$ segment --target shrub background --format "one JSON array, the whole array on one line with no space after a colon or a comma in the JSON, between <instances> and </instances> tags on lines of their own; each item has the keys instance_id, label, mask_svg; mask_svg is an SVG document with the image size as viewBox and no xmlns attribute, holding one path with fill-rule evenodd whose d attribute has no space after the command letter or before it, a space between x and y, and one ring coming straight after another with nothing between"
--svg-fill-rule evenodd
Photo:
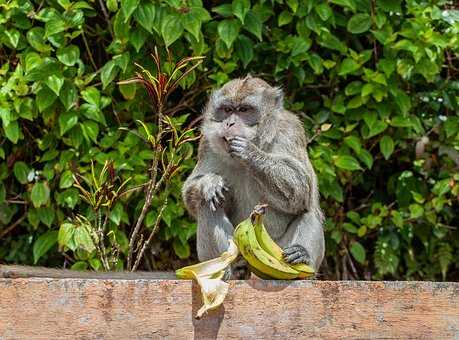
<instances>
[{"instance_id":1,"label":"shrub background","mask_svg":"<svg viewBox=\"0 0 459 340\"><path fill-rule=\"evenodd\" d=\"M91 214L73 186L72 173L88 174L93 159L99 167L108 159L114 160L117 173L122 178L133 177L132 186L145 182L151 152L138 136L119 129L136 127L135 120L152 121L153 113L144 89L137 85L118 85L118 81L131 78L137 69L134 62L153 70L150 54L156 45L165 58L165 46L178 58L191 55L206 55L205 62L182 83L182 88L169 99L168 113L184 126L199 124L200 111L210 89L249 72L285 88L287 107L301 115L310 140L308 151L319 178L323 207L326 214L327 262L322 269L323 277L334 279L440 279L457 280L459 272L459 177L458 54L459 12L450 1L340 0L320 1L219 1L181 0L33 1L0 1L0 174L0 262L100 268L100 264L85 244L84 237L76 240L75 251L57 246L58 228L68 218L78 213ZM195 225L186 214L181 201L180 188L187 173L195 165L192 157L184 163L181 175L174 178L159 234L143 266L148 269L177 267L195 259L194 244ZM130 227L142 204L142 193L136 193L119 202L111 212L109 228L115 236L111 245L121 252L119 267L123 267ZM151 228L159 205L155 203L146 220L146 226Z\"/></svg>"}]
</instances>

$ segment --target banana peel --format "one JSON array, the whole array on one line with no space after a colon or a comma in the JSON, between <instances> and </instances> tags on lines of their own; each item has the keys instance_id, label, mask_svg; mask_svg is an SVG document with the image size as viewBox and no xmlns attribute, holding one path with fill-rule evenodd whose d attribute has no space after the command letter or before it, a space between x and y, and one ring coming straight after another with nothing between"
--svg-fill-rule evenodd
<instances>
[{"instance_id":1,"label":"banana peel","mask_svg":"<svg viewBox=\"0 0 459 340\"><path fill-rule=\"evenodd\" d=\"M238 248L232 239L230 239L228 249L220 255L220 257L216 258L193 265L181 268L176 271L176 276L180 279L192 279L196 280L201 290L203 305L198 311L195 318L200 318L208 311L216 308L222 304L228 292L229 284L222 280L226 269L238 256L239 252Z\"/></svg>"}]
</instances>

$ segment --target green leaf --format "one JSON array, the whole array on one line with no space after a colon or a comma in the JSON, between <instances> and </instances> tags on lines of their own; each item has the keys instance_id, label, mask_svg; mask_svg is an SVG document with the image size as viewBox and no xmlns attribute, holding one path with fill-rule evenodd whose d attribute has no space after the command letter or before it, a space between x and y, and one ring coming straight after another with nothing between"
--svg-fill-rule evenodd
<instances>
[{"instance_id":1,"label":"green leaf","mask_svg":"<svg viewBox=\"0 0 459 340\"><path fill-rule=\"evenodd\" d=\"M18 141L20 136L20 128L17 120L12 122L11 121L8 125L3 127L5 135L13 144L17 144Z\"/></svg>"},{"instance_id":2,"label":"green leaf","mask_svg":"<svg viewBox=\"0 0 459 340\"><path fill-rule=\"evenodd\" d=\"M196 40L197 41L199 41L200 34L201 28L201 22L191 11L182 16L182 23L184 27L184 29L192 34Z\"/></svg>"},{"instance_id":3,"label":"green leaf","mask_svg":"<svg viewBox=\"0 0 459 340\"><path fill-rule=\"evenodd\" d=\"M191 253L190 250L190 248L188 242L183 243L178 239L174 239L173 244L173 248L176 255L181 259L185 259L189 257Z\"/></svg>"},{"instance_id":4,"label":"green leaf","mask_svg":"<svg viewBox=\"0 0 459 340\"><path fill-rule=\"evenodd\" d=\"M153 33L152 30L155 20L156 9L154 3L150 1L143 1L137 8L134 13L134 17L137 22L146 30L151 33Z\"/></svg>"},{"instance_id":5,"label":"green leaf","mask_svg":"<svg viewBox=\"0 0 459 340\"><path fill-rule=\"evenodd\" d=\"M371 18L369 14L367 14L359 13L352 16L347 25L347 30L352 33L357 34L362 33L368 31L371 26Z\"/></svg>"},{"instance_id":6,"label":"green leaf","mask_svg":"<svg viewBox=\"0 0 459 340\"><path fill-rule=\"evenodd\" d=\"M55 217L54 210L52 207L42 207L38 209L38 211L39 217L41 222L46 225L46 226L51 227Z\"/></svg>"},{"instance_id":7,"label":"green leaf","mask_svg":"<svg viewBox=\"0 0 459 340\"><path fill-rule=\"evenodd\" d=\"M224 17L228 17L232 16L232 4L223 4L219 6L217 6L212 8L212 11Z\"/></svg>"},{"instance_id":8,"label":"green leaf","mask_svg":"<svg viewBox=\"0 0 459 340\"><path fill-rule=\"evenodd\" d=\"M97 137L99 132L99 128L97 123L93 121L88 120L81 124L80 122L80 124L81 130L82 128L83 135L88 142L91 141L95 143L97 143Z\"/></svg>"},{"instance_id":9,"label":"green leaf","mask_svg":"<svg viewBox=\"0 0 459 340\"><path fill-rule=\"evenodd\" d=\"M291 13L285 10L281 12L278 18L278 26L280 27L288 24L292 21L293 17L292 17Z\"/></svg>"},{"instance_id":10,"label":"green leaf","mask_svg":"<svg viewBox=\"0 0 459 340\"><path fill-rule=\"evenodd\" d=\"M61 247L65 246L73 250L75 250L73 246L75 242L72 242L74 234L76 229L73 223L65 222L60 226L58 234L58 240L57 238L58 243Z\"/></svg>"},{"instance_id":11,"label":"green leaf","mask_svg":"<svg viewBox=\"0 0 459 340\"><path fill-rule=\"evenodd\" d=\"M80 51L78 47L74 45L68 45L57 50L56 55L59 61L63 64L67 66L73 66L79 59L80 55Z\"/></svg>"},{"instance_id":12,"label":"green leaf","mask_svg":"<svg viewBox=\"0 0 459 340\"><path fill-rule=\"evenodd\" d=\"M51 51L53 49L48 45L46 43L44 37L44 29L41 27L34 27L28 31L26 36L29 43L34 49L38 51L43 53Z\"/></svg>"},{"instance_id":13,"label":"green leaf","mask_svg":"<svg viewBox=\"0 0 459 340\"><path fill-rule=\"evenodd\" d=\"M379 144L381 152L386 160L389 159L390 155L393 153L394 149L394 143L392 139L389 135L385 135L380 139Z\"/></svg>"},{"instance_id":14,"label":"green leaf","mask_svg":"<svg viewBox=\"0 0 459 340\"><path fill-rule=\"evenodd\" d=\"M344 59L340 66L339 72L337 73L341 76L346 75L350 73L352 73L356 71L360 68L360 65L353 60L348 58Z\"/></svg>"},{"instance_id":15,"label":"green leaf","mask_svg":"<svg viewBox=\"0 0 459 340\"><path fill-rule=\"evenodd\" d=\"M66 28L65 21L60 18L56 16L50 20L46 22L45 27L45 36L48 37L61 32L65 30Z\"/></svg>"},{"instance_id":16,"label":"green leaf","mask_svg":"<svg viewBox=\"0 0 459 340\"><path fill-rule=\"evenodd\" d=\"M81 92L83 99L87 102L99 108L100 104L100 92L94 87L89 87L87 88Z\"/></svg>"},{"instance_id":17,"label":"green leaf","mask_svg":"<svg viewBox=\"0 0 459 340\"><path fill-rule=\"evenodd\" d=\"M111 83L115 78L118 72L118 68L117 68L115 63L112 59L104 65L101 70L101 80L103 85L103 89L105 89L107 85Z\"/></svg>"},{"instance_id":18,"label":"green leaf","mask_svg":"<svg viewBox=\"0 0 459 340\"><path fill-rule=\"evenodd\" d=\"M62 88L59 95L59 98L61 102L64 106L66 110L70 110L72 107L76 105L78 99L78 95L76 86L71 81L67 80L65 80Z\"/></svg>"},{"instance_id":19,"label":"green leaf","mask_svg":"<svg viewBox=\"0 0 459 340\"><path fill-rule=\"evenodd\" d=\"M236 54L242 62L245 69L247 66L253 58L254 55L253 50L253 46L252 48L253 43L249 38L244 35L239 35L234 44Z\"/></svg>"},{"instance_id":20,"label":"green leaf","mask_svg":"<svg viewBox=\"0 0 459 340\"><path fill-rule=\"evenodd\" d=\"M362 146L360 140L357 136L348 136L344 138L344 140L345 144L349 146L351 148L357 153L362 149Z\"/></svg>"},{"instance_id":21,"label":"green leaf","mask_svg":"<svg viewBox=\"0 0 459 340\"><path fill-rule=\"evenodd\" d=\"M168 47L178 39L179 39L182 34L184 29L181 20L177 16L173 15L169 15L163 19L161 30L162 34L166 47Z\"/></svg>"},{"instance_id":22,"label":"green leaf","mask_svg":"<svg viewBox=\"0 0 459 340\"><path fill-rule=\"evenodd\" d=\"M39 111L42 112L53 104L57 97L54 91L47 87L43 87L37 94L36 97L36 101Z\"/></svg>"},{"instance_id":23,"label":"green leaf","mask_svg":"<svg viewBox=\"0 0 459 340\"><path fill-rule=\"evenodd\" d=\"M74 239L78 247L89 252L91 252L96 249L93 241L89 233L87 228L91 228L90 226L84 225L80 225L80 226L76 228L74 235Z\"/></svg>"},{"instance_id":24,"label":"green leaf","mask_svg":"<svg viewBox=\"0 0 459 340\"><path fill-rule=\"evenodd\" d=\"M22 184L26 184L28 181L28 175L30 171L30 170L28 166L25 162L21 161L18 161L14 163L13 172L17 180Z\"/></svg>"},{"instance_id":25,"label":"green leaf","mask_svg":"<svg viewBox=\"0 0 459 340\"><path fill-rule=\"evenodd\" d=\"M315 10L316 12L323 21L327 21L333 14L332 10L328 4L327 3L323 3L315 6Z\"/></svg>"},{"instance_id":26,"label":"green leaf","mask_svg":"<svg viewBox=\"0 0 459 340\"><path fill-rule=\"evenodd\" d=\"M131 33L129 41L135 49L137 53L138 52L139 52L141 48L142 48L146 41L149 36L147 32L146 31L141 29L136 29L138 30L135 30Z\"/></svg>"},{"instance_id":27,"label":"green leaf","mask_svg":"<svg viewBox=\"0 0 459 340\"><path fill-rule=\"evenodd\" d=\"M129 18L136 9L138 7L140 0L121 0L121 10L125 19L124 22L127 23L127 22L129 19ZM154 18L150 19L153 20L153 19Z\"/></svg>"},{"instance_id":28,"label":"green leaf","mask_svg":"<svg viewBox=\"0 0 459 340\"><path fill-rule=\"evenodd\" d=\"M232 13L240 20L243 25L244 23L244 19L250 8L250 0L233 0L232 3Z\"/></svg>"},{"instance_id":29,"label":"green leaf","mask_svg":"<svg viewBox=\"0 0 459 340\"><path fill-rule=\"evenodd\" d=\"M17 30L15 29L5 30L5 36L7 37L8 41L11 45L11 47L16 48L17 48L19 42L20 36L20 32Z\"/></svg>"},{"instance_id":30,"label":"green leaf","mask_svg":"<svg viewBox=\"0 0 459 340\"><path fill-rule=\"evenodd\" d=\"M34 185L31 192L31 199L33 204L36 208L47 204L49 200L50 196L50 191L47 184L43 182L38 182L34 184Z\"/></svg>"},{"instance_id":31,"label":"green leaf","mask_svg":"<svg viewBox=\"0 0 459 340\"><path fill-rule=\"evenodd\" d=\"M74 126L77 124L78 120L78 116L75 111L71 111L69 112L65 112L60 114L58 119L59 123L61 137L63 135L68 131Z\"/></svg>"},{"instance_id":32,"label":"green leaf","mask_svg":"<svg viewBox=\"0 0 459 340\"><path fill-rule=\"evenodd\" d=\"M239 21L238 21L234 19L225 19L219 23L217 28L219 36L223 41L229 49L230 49L233 43L237 37L239 33L240 25Z\"/></svg>"},{"instance_id":33,"label":"green leaf","mask_svg":"<svg viewBox=\"0 0 459 340\"><path fill-rule=\"evenodd\" d=\"M55 96L59 96L60 90L62 87L64 83L64 79L55 74L49 76L48 77L45 81L45 84L57 95Z\"/></svg>"},{"instance_id":34,"label":"green leaf","mask_svg":"<svg viewBox=\"0 0 459 340\"><path fill-rule=\"evenodd\" d=\"M67 170L63 172L60 177L59 188L62 189L68 188L72 186L74 181L73 178L72 172L69 170Z\"/></svg>"},{"instance_id":35,"label":"green leaf","mask_svg":"<svg viewBox=\"0 0 459 340\"><path fill-rule=\"evenodd\" d=\"M287 4L291 9L293 13L296 13L299 5L298 0L287 0L286 2Z\"/></svg>"},{"instance_id":36,"label":"green leaf","mask_svg":"<svg viewBox=\"0 0 459 340\"><path fill-rule=\"evenodd\" d=\"M122 204L118 202L111 211L109 216L110 220L118 226L120 224L123 213L123 208Z\"/></svg>"},{"instance_id":37,"label":"green leaf","mask_svg":"<svg viewBox=\"0 0 459 340\"><path fill-rule=\"evenodd\" d=\"M339 155L335 160L335 165L338 167L343 169L352 171L353 170L360 170L361 168L360 164L359 163L354 157L347 155Z\"/></svg>"},{"instance_id":38,"label":"green leaf","mask_svg":"<svg viewBox=\"0 0 459 340\"><path fill-rule=\"evenodd\" d=\"M33 249L34 264L36 264L40 258L44 255L57 243L58 231L54 230L47 232L43 234L34 242Z\"/></svg>"},{"instance_id":39,"label":"green leaf","mask_svg":"<svg viewBox=\"0 0 459 340\"><path fill-rule=\"evenodd\" d=\"M259 16L254 12L252 10L247 13L245 22L244 27L244 29L251 33L256 37L257 37L259 41L262 41L262 29L263 25L261 20Z\"/></svg>"},{"instance_id":40,"label":"green leaf","mask_svg":"<svg viewBox=\"0 0 459 340\"><path fill-rule=\"evenodd\" d=\"M364 264L365 262L366 256L366 252L363 246L358 242L354 242L351 247L350 250L351 253L355 260L361 264Z\"/></svg>"}]
</instances>

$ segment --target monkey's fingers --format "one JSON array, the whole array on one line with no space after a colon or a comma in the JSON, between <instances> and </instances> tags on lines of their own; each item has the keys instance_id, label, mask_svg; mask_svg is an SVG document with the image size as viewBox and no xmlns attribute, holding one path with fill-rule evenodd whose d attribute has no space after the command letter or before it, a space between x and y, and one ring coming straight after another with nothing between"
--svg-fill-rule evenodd
<instances>
[{"instance_id":1,"label":"monkey's fingers","mask_svg":"<svg viewBox=\"0 0 459 340\"><path fill-rule=\"evenodd\" d=\"M216 208L213 201L211 199L209 202L210 209L215 212L216 210Z\"/></svg>"},{"instance_id":2,"label":"monkey's fingers","mask_svg":"<svg viewBox=\"0 0 459 340\"><path fill-rule=\"evenodd\" d=\"M292 263L292 264L301 262L302 258L303 258L303 254L300 252L295 252L289 255L284 255L284 258L287 262ZM299 259L299 262L295 262L298 261Z\"/></svg>"},{"instance_id":3,"label":"monkey's fingers","mask_svg":"<svg viewBox=\"0 0 459 340\"><path fill-rule=\"evenodd\" d=\"M224 187L220 187L216 189L216 194L219 199L223 201L225 200L225 198L223 194L223 191Z\"/></svg>"}]
</instances>

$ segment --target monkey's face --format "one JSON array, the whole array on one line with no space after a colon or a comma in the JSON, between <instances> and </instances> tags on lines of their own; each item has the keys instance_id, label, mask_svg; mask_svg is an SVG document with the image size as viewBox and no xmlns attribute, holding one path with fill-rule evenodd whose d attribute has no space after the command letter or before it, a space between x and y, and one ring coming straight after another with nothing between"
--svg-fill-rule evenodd
<instances>
[{"instance_id":1,"label":"monkey's face","mask_svg":"<svg viewBox=\"0 0 459 340\"><path fill-rule=\"evenodd\" d=\"M270 86L261 79L248 76L242 79L235 79L229 82L220 89L214 92L211 97L205 111L205 118L202 131L215 151L226 153L228 152L228 141L234 137L243 137L257 144L257 138L260 132L259 127L260 123L271 113L278 108L279 99L278 95L280 92Z\"/></svg>"},{"instance_id":2,"label":"monkey's face","mask_svg":"<svg viewBox=\"0 0 459 340\"><path fill-rule=\"evenodd\" d=\"M210 130L210 134L206 134L211 139L212 144L223 151L228 152L228 141L237 136L253 141L257 134L257 127L260 117L260 112L254 107L248 104L227 101L220 104L211 115L209 120Z\"/></svg>"}]
</instances>

